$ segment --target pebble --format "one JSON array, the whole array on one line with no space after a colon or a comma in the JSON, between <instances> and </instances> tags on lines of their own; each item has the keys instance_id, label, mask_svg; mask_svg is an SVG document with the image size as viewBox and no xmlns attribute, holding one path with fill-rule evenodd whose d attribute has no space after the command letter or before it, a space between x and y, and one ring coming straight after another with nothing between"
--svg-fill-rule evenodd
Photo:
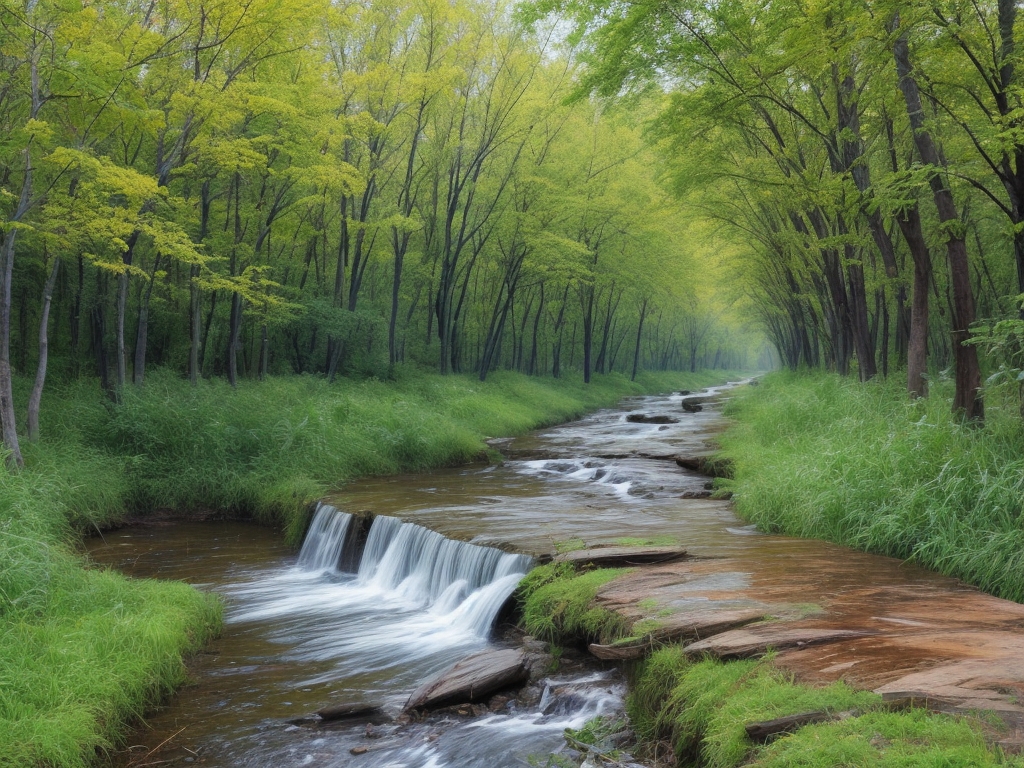
<instances>
[{"instance_id":1,"label":"pebble","mask_svg":"<svg viewBox=\"0 0 1024 768\"><path fill-rule=\"evenodd\" d=\"M354 747L349 750L352 755L360 755L364 754L369 751L369 748L365 746L357 746L359 747Z\"/></svg>"}]
</instances>

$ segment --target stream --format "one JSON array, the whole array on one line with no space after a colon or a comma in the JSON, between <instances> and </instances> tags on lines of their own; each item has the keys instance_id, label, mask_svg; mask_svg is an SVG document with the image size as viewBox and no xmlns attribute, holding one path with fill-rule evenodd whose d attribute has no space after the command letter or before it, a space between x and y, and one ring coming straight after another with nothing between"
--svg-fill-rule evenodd
<instances>
[{"instance_id":1,"label":"stream","mask_svg":"<svg viewBox=\"0 0 1024 768\"><path fill-rule=\"evenodd\" d=\"M568 661L518 698L492 700L491 709L439 714L414 722L392 722L418 684L471 652L506 642L491 635L502 608L536 557L552 553L556 542L578 539L591 545L635 538L683 541L694 554L791 556L804 542L760 535L735 517L728 502L680 497L702 491L708 478L678 468L673 457L705 450L704 442L725 424L713 407L692 415L681 410L680 395L628 398L619 407L512 441L492 441L508 458L502 463L362 480L326 500L319 508L298 556L282 544L274 531L243 523L164 523L113 531L88 543L91 558L135 576L182 579L225 598L226 622L223 636L201 653L193 668L194 679L130 737L133 748L114 757L119 765L194 764L225 766L357 765L378 768L459 768L544 765L549 754L564 749L563 731L595 716L621 713L626 686L616 667ZM329 704L354 701L381 706L385 714L377 719L310 727L289 722ZM675 423L632 423L628 415L669 416ZM699 393L717 396L729 386Z\"/></svg>"}]
</instances>

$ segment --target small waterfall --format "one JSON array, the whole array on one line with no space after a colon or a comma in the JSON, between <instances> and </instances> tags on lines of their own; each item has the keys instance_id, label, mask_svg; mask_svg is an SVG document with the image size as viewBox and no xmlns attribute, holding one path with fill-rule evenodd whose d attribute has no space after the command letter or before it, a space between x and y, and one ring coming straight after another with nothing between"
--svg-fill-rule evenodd
<instances>
[{"instance_id":1,"label":"small waterfall","mask_svg":"<svg viewBox=\"0 0 1024 768\"><path fill-rule=\"evenodd\" d=\"M346 540L352 516L328 504L320 503L318 506L298 557L298 567L304 570L314 571L333 570L337 568Z\"/></svg>"},{"instance_id":2,"label":"small waterfall","mask_svg":"<svg viewBox=\"0 0 1024 768\"><path fill-rule=\"evenodd\" d=\"M428 610L431 615L444 617L449 625L479 635L486 635L502 607L532 564L531 557L507 553L496 548L455 541L427 528L392 517L378 516L373 519L359 560L355 584L369 592L398 598ZM322 503L318 508L299 556L298 565L303 570L319 571L337 569L353 516Z\"/></svg>"}]
</instances>

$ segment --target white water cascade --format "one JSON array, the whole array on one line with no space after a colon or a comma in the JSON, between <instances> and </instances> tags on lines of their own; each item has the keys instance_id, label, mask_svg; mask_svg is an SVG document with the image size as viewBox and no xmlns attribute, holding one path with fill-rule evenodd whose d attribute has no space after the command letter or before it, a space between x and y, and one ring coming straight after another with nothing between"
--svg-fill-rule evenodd
<instances>
[{"instance_id":1,"label":"white water cascade","mask_svg":"<svg viewBox=\"0 0 1024 768\"><path fill-rule=\"evenodd\" d=\"M454 653L485 645L497 616L531 565L531 557L453 540L426 528L388 516L375 516L355 561L358 565L355 573L339 569L339 562L350 559L366 522L327 504L318 506L295 566L267 579L239 583L225 590L237 608L229 608L227 621L239 624L272 620L276 626L269 636L292 647L282 658L315 664L308 683L332 678L340 668L351 669L355 662L365 671L411 664L409 672L418 678Z\"/></svg>"},{"instance_id":2,"label":"white water cascade","mask_svg":"<svg viewBox=\"0 0 1024 768\"><path fill-rule=\"evenodd\" d=\"M336 569L341 556L352 519L351 515L344 513L329 504L319 504L299 554L297 566L305 570L319 571Z\"/></svg>"}]
</instances>

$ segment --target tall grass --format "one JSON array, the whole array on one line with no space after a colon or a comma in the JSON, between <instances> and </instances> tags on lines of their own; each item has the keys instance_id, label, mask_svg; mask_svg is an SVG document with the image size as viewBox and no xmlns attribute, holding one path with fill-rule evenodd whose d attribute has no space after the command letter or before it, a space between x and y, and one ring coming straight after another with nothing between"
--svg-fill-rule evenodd
<instances>
[{"instance_id":1,"label":"tall grass","mask_svg":"<svg viewBox=\"0 0 1024 768\"><path fill-rule=\"evenodd\" d=\"M635 384L619 376L598 377L591 386L500 373L484 385L464 377L443 377L402 370L394 382L343 380L334 386L308 376L242 383L237 391L216 380L194 388L176 376L157 371L141 389L128 388L117 405L106 400L92 380L56 386L48 391L41 416L44 442L25 446L27 470L12 474L0 467L0 766L85 766L116 741L125 723L183 680L182 655L204 643L220 624L218 601L180 583L135 580L93 567L75 552L77 534L162 507L215 509L251 515L283 525L294 542L301 536L309 501L354 477L460 463L481 452L485 436L511 435L574 417L628 395L680 387L694 388L724 380L724 373L648 375Z\"/></svg>"},{"instance_id":2,"label":"tall grass","mask_svg":"<svg viewBox=\"0 0 1024 768\"><path fill-rule=\"evenodd\" d=\"M796 684L790 676L773 665L770 660L723 662L711 660L689 661L679 646L670 646L654 653L634 670L634 685L626 704L633 726L643 740L668 739L681 765L698 765L713 768L736 768L741 765L768 768L824 768L828 766L856 766L860 768L977 768L1024 765L1020 758L1007 758L988 746L979 722L916 710L890 712L877 694L853 690L841 682L818 688ZM764 747L753 743L746 736L745 725L806 712L846 713L840 721L805 727Z\"/></svg>"},{"instance_id":3,"label":"tall grass","mask_svg":"<svg viewBox=\"0 0 1024 768\"><path fill-rule=\"evenodd\" d=\"M964 424L949 413L949 387L939 384L928 400L909 401L898 380L860 383L832 375L775 373L734 400L727 411L737 422L721 439L724 451L735 462L735 479L731 484L740 514L769 531L825 539L857 548L915 561L946 574L960 578L1000 597L1024 601L1024 426L1014 408L990 407L987 424L982 428Z\"/></svg>"},{"instance_id":4,"label":"tall grass","mask_svg":"<svg viewBox=\"0 0 1024 768\"><path fill-rule=\"evenodd\" d=\"M204 642L220 623L218 602L180 583L131 580L113 572L92 569L74 551L72 525L97 524L122 513L127 481L117 462L83 446L66 441L30 447L28 457L33 467L16 475L0 470L0 760L0 766L86 766L93 762L96 750L108 748L126 719L142 714L144 708L183 679L182 654Z\"/></svg>"},{"instance_id":5,"label":"tall grass","mask_svg":"<svg viewBox=\"0 0 1024 768\"><path fill-rule=\"evenodd\" d=\"M687 386L693 388L724 380L723 373L648 375L636 383L617 375L597 377L588 387L571 380L539 379L512 373L498 373L483 384L468 377L445 377L400 369L396 381L344 380L332 385L320 378L294 377L242 383L236 391L221 381L204 382L196 389L168 371L151 376L143 388L126 390L119 405L97 410L94 397L82 397L74 392L64 399L64 418L83 425L86 441L125 462L130 482L128 501L133 510L145 512L157 507L209 508L248 513L283 526L293 544L303 535L308 502L354 478L464 463L485 450L484 437L517 435L534 428L575 418L598 407L611 405L625 395Z\"/></svg>"}]
</instances>

